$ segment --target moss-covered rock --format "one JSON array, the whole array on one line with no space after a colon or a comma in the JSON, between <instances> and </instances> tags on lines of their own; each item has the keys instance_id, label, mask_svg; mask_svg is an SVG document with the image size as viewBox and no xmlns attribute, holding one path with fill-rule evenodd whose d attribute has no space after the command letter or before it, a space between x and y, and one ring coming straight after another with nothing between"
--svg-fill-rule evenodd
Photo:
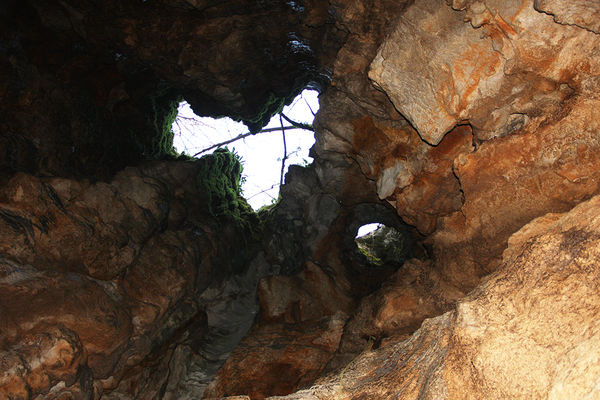
<instances>
[{"instance_id":1,"label":"moss-covered rock","mask_svg":"<svg viewBox=\"0 0 600 400\"><path fill-rule=\"evenodd\" d=\"M357 244L358 251L363 254L372 265L380 266L385 264L388 265L396 265L400 266L408 257L410 250L408 245L409 241L406 235L392 227L383 225L374 231L355 240Z\"/></svg>"},{"instance_id":2,"label":"moss-covered rock","mask_svg":"<svg viewBox=\"0 0 600 400\"><path fill-rule=\"evenodd\" d=\"M243 228L254 230L258 225L258 217L241 194L242 174L243 168L241 158L235 153L225 148L219 148L213 153L205 156L198 160L200 164L197 179L198 188L201 194L206 196L209 213L216 217L224 217L234 221Z\"/></svg>"}]
</instances>

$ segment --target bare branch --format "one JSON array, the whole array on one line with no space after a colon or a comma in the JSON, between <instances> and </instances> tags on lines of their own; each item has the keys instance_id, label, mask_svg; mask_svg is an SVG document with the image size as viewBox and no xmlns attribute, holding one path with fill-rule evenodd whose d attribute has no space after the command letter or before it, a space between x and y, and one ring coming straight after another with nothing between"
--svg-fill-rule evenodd
<instances>
[{"instance_id":1,"label":"bare branch","mask_svg":"<svg viewBox=\"0 0 600 400\"><path fill-rule=\"evenodd\" d=\"M183 131L182 130L181 126L179 122L179 119L175 119L175 123L177 126L179 132Z\"/></svg>"},{"instance_id":2,"label":"bare branch","mask_svg":"<svg viewBox=\"0 0 600 400\"><path fill-rule=\"evenodd\" d=\"M287 146L286 141L285 130L283 122L283 113L280 113L280 121L281 129L283 140L283 147L284 151L282 161L281 171L280 178L280 188L283 184L284 178L285 163L287 159Z\"/></svg>"},{"instance_id":3,"label":"bare branch","mask_svg":"<svg viewBox=\"0 0 600 400\"><path fill-rule=\"evenodd\" d=\"M246 132L248 133L241 134L231 139L215 144L204 149L194 154L193 157L195 157L203 153L213 149L218 148L223 146L245 138L257 134L271 132L279 131L283 129L291 130L294 129L306 129L301 127L289 126L285 127L281 127L264 129L258 132L254 133Z\"/></svg>"},{"instance_id":4,"label":"bare branch","mask_svg":"<svg viewBox=\"0 0 600 400\"><path fill-rule=\"evenodd\" d=\"M304 129L312 131L314 131L314 127L310 124L302 123L292 120L284 114L280 112L280 121L282 116L284 119L293 126L297 128Z\"/></svg>"},{"instance_id":5,"label":"bare branch","mask_svg":"<svg viewBox=\"0 0 600 400\"><path fill-rule=\"evenodd\" d=\"M271 199L275 199L276 198L267 192L279 186L279 183L276 183L270 186L270 187L263 190L254 194L246 199L247 200L249 200L259 195L264 193L268 195Z\"/></svg>"},{"instance_id":6,"label":"bare branch","mask_svg":"<svg viewBox=\"0 0 600 400\"><path fill-rule=\"evenodd\" d=\"M316 114L313 110L312 108L308 102L304 97L303 99L305 103L309 109L313 116L316 116Z\"/></svg>"},{"instance_id":7,"label":"bare branch","mask_svg":"<svg viewBox=\"0 0 600 400\"><path fill-rule=\"evenodd\" d=\"M195 122L199 122L195 116L194 117L190 117L181 115L177 115L177 118L175 119L186 120L190 120Z\"/></svg>"}]
</instances>

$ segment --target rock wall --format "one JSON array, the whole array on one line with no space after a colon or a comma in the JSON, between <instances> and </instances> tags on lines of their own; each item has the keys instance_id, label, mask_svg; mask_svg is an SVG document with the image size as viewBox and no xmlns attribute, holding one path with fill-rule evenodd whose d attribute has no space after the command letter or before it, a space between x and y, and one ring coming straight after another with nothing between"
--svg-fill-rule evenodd
<instances>
[{"instance_id":1,"label":"rock wall","mask_svg":"<svg viewBox=\"0 0 600 400\"><path fill-rule=\"evenodd\" d=\"M358 192L359 172L371 181L360 185L393 205L404 221L416 227L423 236L431 261L410 261L376 292L357 300L357 307L348 318L339 346L322 371L335 371L319 384L293 398L515 398L544 398L543 388L505 387L528 371L524 360L521 372L510 373L510 358L497 360L494 351L515 354L497 346L484 356L462 355L464 348L456 346L456 364L442 364L445 372L480 358L482 365L497 363L485 371L492 383L470 377L484 367L477 365L454 381L453 392L445 391L450 384L435 376L446 350L448 322L410 336L424 319L455 309L467 293L479 290L482 278L500 268L509 237L530 221L551 212L565 212L598 192L598 125L593 115L598 106L599 39L590 27L562 23L536 2L464 2L420 1L390 5L383 1L348 5L337 14L338 22L349 34L334 63L332 87L321 97L321 109L316 121L315 170L321 187L337 199L341 216L352 214ZM324 253L314 251L311 257L349 281L365 278L364 271L353 270L335 257L335 222L323 237ZM250 393L256 399L269 393L240 387L240 381L250 382L251 368L247 375L233 374L236 387L224 387L228 372L218 378L221 391L210 393L217 396ZM570 319L570 302L545 314L563 313L542 330L559 330ZM367 364L371 348L383 346L375 360ZM518 332L527 331L528 311L524 311ZM559 364L562 355L546 355L548 365ZM535 351L522 341L519 346L534 360ZM593 323L590 310L580 329ZM414 378L398 378L407 374L407 368L417 371ZM421 364L412 361L424 354L432 354ZM565 343L587 339L565 335ZM366 194L357 203L376 202ZM347 182L354 182L352 194L344 190ZM580 21L593 10L580 11ZM401 346L415 346L401 354ZM592 368L580 373L592 377ZM485 387L500 387L495 391L486 391ZM349 373L362 364L359 372Z\"/></svg>"},{"instance_id":2,"label":"rock wall","mask_svg":"<svg viewBox=\"0 0 600 400\"><path fill-rule=\"evenodd\" d=\"M467 123L472 127L474 148L454 157L453 168L464 200L460 210L439 220L440 225L430 240L437 262L448 270L448 277L471 289L479 277L495 269L508 236L529 220L550 211L564 211L598 191L597 176L597 124L592 114L598 99L598 35L580 27L557 24L552 17L535 9L530 1L504 3L492 2L454 2L452 9L442 2L416 1L399 20L394 31L381 46L370 68L369 76L387 93L397 109L410 121L424 141L435 144L448 140L447 133L460 123ZM383 193L389 201L399 201L398 208L405 204L403 185L411 181L420 168L414 164L393 171L402 194ZM415 65L426 66L415 70Z\"/></svg>"},{"instance_id":3,"label":"rock wall","mask_svg":"<svg viewBox=\"0 0 600 400\"><path fill-rule=\"evenodd\" d=\"M600 231L598 210L600 198L596 196L563 214L548 214L533 221L511 236L500 267L467 296L459 301L450 312L424 321L422 325L408 340L391 342L376 350L366 349L341 372L328 376L309 389L277 399L387 399L391 398L414 399L535 399L594 398L598 396L597 378L599 370L597 345L600 329L597 318L599 310L597 291L600 283L597 265Z\"/></svg>"},{"instance_id":4,"label":"rock wall","mask_svg":"<svg viewBox=\"0 0 600 400\"><path fill-rule=\"evenodd\" d=\"M0 354L0 399L183 399L228 397L309 399L466 398L597 398L597 378L598 204L600 73L599 7L592 2L464 0L232 1L153 0L133 2L5 1L0 12L0 126ZM254 130L306 85L322 90L316 122L312 166L290 168L278 205L258 215L246 213L244 223L212 211L211 195L197 179L204 163L179 157L172 151L169 126L177 102L184 97L200 115L232 115ZM409 261L402 266L371 267L357 252L354 237L360 224L382 222L405 233Z\"/></svg>"},{"instance_id":5,"label":"rock wall","mask_svg":"<svg viewBox=\"0 0 600 400\"><path fill-rule=\"evenodd\" d=\"M229 116L243 121L253 130L259 130L285 101L289 102L308 84L321 88L328 80L326 66L344 35L327 29L330 19L325 8L316 1L300 6L292 2L243 0L234 2L170 0L119 2L35 0L28 1L6 0L0 8L0 18L2 25L0 53L0 112L3 152L0 159L0 168L63 176L106 179L125 167L144 160L174 156L171 146L172 135L170 127L176 114L177 103L185 97L198 115Z\"/></svg>"},{"instance_id":6,"label":"rock wall","mask_svg":"<svg viewBox=\"0 0 600 400\"><path fill-rule=\"evenodd\" d=\"M4 184L0 196L0 233L2 246L0 306L2 311L2 342L0 392L7 398L33 398L43 394L43 398L98 398L104 392L129 384L123 391L131 396L147 393L149 381L140 381L139 374L152 374L153 393L170 379L163 373L173 352L191 336L201 342L211 324L209 319L210 305L201 295L225 280L246 262L243 251L233 258L223 257L234 249L215 239L219 234L234 240L242 235L234 225L225 226L207 213L204 196L196 190L197 163L151 163L141 168L129 168L121 172L111 182L94 184L62 178L40 178L20 173Z\"/></svg>"}]
</instances>

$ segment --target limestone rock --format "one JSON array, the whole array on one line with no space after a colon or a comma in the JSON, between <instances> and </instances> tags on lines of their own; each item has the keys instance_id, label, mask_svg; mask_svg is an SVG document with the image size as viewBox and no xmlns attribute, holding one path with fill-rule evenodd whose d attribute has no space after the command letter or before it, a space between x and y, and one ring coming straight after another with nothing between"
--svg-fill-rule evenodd
<instances>
[{"instance_id":1,"label":"limestone rock","mask_svg":"<svg viewBox=\"0 0 600 400\"><path fill-rule=\"evenodd\" d=\"M402 14L393 31L384 41L371 65L370 76L388 95L399 111L412 123L420 137L436 146L431 148L411 138L410 130L391 132L378 144L379 139L362 140L361 151L354 151L366 174L379 182L380 194L393 204L405 221L416 226L427 238L437 264L445 271L446 279L468 291L485 275L496 268L508 237L531 219L551 211L562 212L598 192L597 163L597 125L592 115L599 105L597 76L600 71L600 42L595 34L577 27L558 24L549 15L536 11L530 1L513 3L461 1L448 2L417 1ZM383 123L377 122L366 128L357 127L352 135L379 136ZM400 162L405 163L404 175L389 172ZM389 156L367 164L374 154L384 154L389 151Z\"/></svg>"},{"instance_id":2,"label":"limestone rock","mask_svg":"<svg viewBox=\"0 0 600 400\"><path fill-rule=\"evenodd\" d=\"M270 324L256 327L235 349L204 394L204 398L222 397L230 395L247 394L253 399L263 399L269 395L282 395L291 393L299 387L305 386L317 378L337 348L341 337L344 323L347 317L342 312L332 316L301 324Z\"/></svg>"},{"instance_id":3,"label":"limestone rock","mask_svg":"<svg viewBox=\"0 0 600 400\"><path fill-rule=\"evenodd\" d=\"M199 115L228 116L244 121L254 130L260 129L285 101L290 102L308 83L320 88L329 81L326 67L336 53L344 33L335 29L327 7L319 1L287 2L237 0L233 2L192 0L138 1L132 3L76 1L7 0L0 9L0 24L6 27L0 34L0 124L1 138L0 166L9 170L72 177L109 179L117 171L149 159L173 158L171 125L179 101L184 97Z\"/></svg>"},{"instance_id":4,"label":"limestone rock","mask_svg":"<svg viewBox=\"0 0 600 400\"><path fill-rule=\"evenodd\" d=\"M595 97L573 99L566 115L557 122L540 127L536 131L515 135L484 143L477 151L458 158L453 166L465 199L461 211L442 218L440 227L427 241L432 244L436 260L443 268L448 279L468 289L474 287L480 277L494 270L500 261L500 256L510 235L530 220L551 211L562 212L594 194L600 189L598 171L600 164L597 136L600 126L594 116L598 101Z\"/></svg>"},{"instance_id":5,"label":"limestone rock","mask_svg":"<svg viewBox=\"0 0 600 400\"><path fill-rule=\"evenodd\" d=\"M258 287L258 296L260 304L260 317L262 322L279 321L291 324L320 319L324 316L333 315L340 311L348 314L354 305L352 299L344 293L342 288L338 287L333 279L329 276L318 266L309 262L301 272L294 276L273 276L262 279Z\"/></svg>"},{"instance_id":6,"label":"limestone rock","mask_svg":"<svg viewBox=\"0 0 600 400\"><path fill-rule=\"evenodd\" d=\"M562 24L573 25L589 30L595 33L600 33L600 7L597 3L582 0L565 2L564 0L536 0L534 3L536 10L553 15L555 21Z\"/></svg>"},{"instance_id":7,"label":"limestone rock","mask_svg":"<svg viewBox=\"0 0 600 400\"><path fill-rule=\"evenodd\" d=\"M356 310L345 326L343 337L335 357L331 360L327 368L328 371L340 371L357 356L366 349L374 348L406 339L419 327L424 320L441 314L450 309L454 302L463 297L463 293L441 281L439 273L433 269L431 263L423 262L417 259L413 259L406 262L395 274L385 281L380 289L363 298Z\"/></svg>"},{"instance_id":8,"label":"limestone rock","mask_svg":"<svg viewBox=\"0 0 600 400\"><path fill-rule=\"evenodd\" d=\"M372 64L369 77L388 94L398 110L410 121L425 141L435 145L459 122L468 121L473 127L476 136L484 140L513 133L541 115L558 112L563 106L563 102L580 86L585 77L565 74L567 70L576 71L581 63L589 63L589 55L599 53L598 45L593 33L572 27L557 25L548 15L537 12L529 0L508 3L495 1L460 2L463 12L454 11L442 1L421 0L414 3L401 17L394 32L384 42ZM593 68L597 70L597 62L592 61Z\"/></svg>"},{"instance_id":9,"label":"limestone rock","mask_svg":"<svg viewBox=\"0 0 600 400\"><path fill-rule=\"evenodd\" d=\"M600 246L600 197L596 196L564 214L549 214L534 220L511 237L500 268L486 279L451 311L441 316L426 320L418 331L408 340L389 344L377 350L366 352L348 366L343 374L331 375L309 389L284 398L293 399L367 398L386 399L401 393L402 399L470 399L493 398L529 399L594 398L600 395L597 384L599 351L596 344L600 338L600 326L597 316L600 311L598 298Z\"/></svg>"},{"instance_id":10,"label":"limestone rock","mask_svg":"<svg viewBox=\"0 0 600 400\"><path fill-rule=\"evenodd\" d=\"M314 386L286 398L596 398L598 373L597 272L599 171L600 43L597 2L553 0L398 0L210 1L196 0L108 1L4 0L0 6L0 233L0 398L127 400L134 399L190 400L207 396L265 397ZM315 124L314 165L289 168L279 205L262 213L264 220L253 236L207 211L207 193L198 190L195 162L177 160L170 147L170 117L183 96L199 114L228 115L255 128L306 84L324 89ZM373 270L356 256L355 234L360 224L381 221L406 233L421 259Z\"/></svg>"},{"instance_id":11,"label":"limestone rock","mask_svg":"<svg viewBox=\"0 0 600 400\"><path fill-rule=\"evenodd\" d=\"M220 235L236 237L240 233L209 216L196 184L197 164L192 162L148 164L142 168L131 168L121 172L109 183L78 182L62 178L40 178L22 173L14 175L0 190L0 384L0 397L30 399L38 395L58 399L70 395L76 398L121 398L131 396L154 397L169 380L169 374L154 375L143 363L163 372L169 367L170 343L175 337L184 345L199 351L197 341L208 340L214 320L208 318L215 304L208 301L207 290L231 278L239 267L236 263L245 264L244 256L229 257L220 263L209 258L232 253L227 247L236 240L215 241L216 226L221 226ZM248 279L253 306L256 283L266 270ZM252 322L251 307L241 302L239 313ZM232 314L223 309L223 318ZM225 294L219 301L227 302Z\"/></svg>"},{"instance_id":12,"label":"limestone rock","mask_svg":"<svg viewBox=\"0 0 600 400\"><path fill-rule=\"evenodd\" d=\"M234 350L207 389L205 397L214 397L238 394L248 394L253 398L263 398L268 395L287 394L315 380L324 369L338 347L347 315L353 307L353 301L336 282L314 263L309 262L299 274L292 276L274 276L263 278L258 285L258 296L261 308L258 322L235 350Z\"/></svg>"}]
</instances>

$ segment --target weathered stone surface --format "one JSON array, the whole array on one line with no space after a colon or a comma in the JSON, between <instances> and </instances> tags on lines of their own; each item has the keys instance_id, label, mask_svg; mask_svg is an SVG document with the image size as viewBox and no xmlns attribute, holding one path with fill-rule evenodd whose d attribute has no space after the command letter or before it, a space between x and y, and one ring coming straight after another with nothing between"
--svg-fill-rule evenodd
<instances>
[{"instance_id":1,"label":"weathered stone surface","mask_svg":"<svg viewBox=\"0 0 600 400\"><path fill-rule=\"evenodd\" d=\"M247 394L253 399L263 399L269 395L282 395L291 393L298 388L311 383L317 378L337 348L342 334L343 326L347 316L341 313L315 321L294 325L278 323L258 326L235 349L204 394L204 399L239 394Z\"/></svg>"},{"instance_id":2,"label":"weathered stone surface","mask_svg":"<svg viewBox=\"0 0 600 400\"><path fill-rule=\"evenodd\" d=\"M211 316L212 309L228 301L225 295L211 301L207 290L248 269L238 265L245 262L242 254L217 261L225 253L230 255L230 239L220 243L215 240L217 226L221 228L220 234L234 238L241 233L226 223L220 223L206 212L204 196L197 189L197 162L149 164L142 168L130 168L120 173L110 182L93 184L60 178L37 178L23 173L17 174L2 186L0 193L0 305L0 397L30 399L37 395L58 399L70 395L76 398L130 398L137 395L147 398L154 397L169 380L164 367L168 367L172 341L176 339L193 354L199 350L194 341L207 340L217 324ZM246 278L251 288L249 292L254 305L254 289L259 278L267 274L266 270ZM241 314L252 321L251 307L241 303ZM162 375L152 374L146 365L153 365Z\"/></svg>"},{"instance_id":3,"label":"weathered stone surface","mask_svg":"<svg viewBox=\"0 0 600 400\"><path fill-rule=\"evenodd\" d=\"M410 180L409 184L402 186L397 184L386 197L382 192L378 194L382 199L386 199L396 207L398 213L406 222L415 226L422 234L430 234L436 230L439 218L449 215L461 209L464 201L464 192L453 168L454 160L473 151L471 128L467 125L460 125L449 132L438 146L431 147L418 142L413 135L412 144L408 142L404 149L408 154L403 155L405 159L404 163L408 165ZM408 150L409 146L416 146L413 151ZM379 174L380 180L385 175Z\"/></svg>"},{"instance_id":4,"label":"weathered stone surface","mask_svg":"<svg viewBox=\"0 0 600 400\"><path fill-rule=\"evenodd\" d=\"M1 360L3 376L0 380L0 393L8 393L19 398L25 398L30 395L34 395L47 392L52 386L61 381L73 384L84 361L84 349L75 334L67 329L53 326L52 321L48 321L45 327L38 327L22 337L18 344L9 349L2 351Z\"/></svg>"},{"instance_id":5,"label":"weathered stone surface","mask_svg":"<svg viewBox=\"0 0 600 400\"><path fill-rule=\"evenodd\" d=\"M87 364L98 377L104 377L113 369L122 352L131 330L129 316L105 290L102 286L83 276L77 274L65 275L38 271L32 268L4 261L5 275L1 301L3 309L2 318L10 324L11 328L3 334L5 342L19 340L18 333L36 331L40 324L52 327L63 326L69 330L77 333L76 337L86 350ZM38 351L43 352L43 345ZM67 351L63 356L67 357ZM56 363L62 362L56 359Z\"/></svg>"},{"instance_id":6,"label":"weathered stone surface","mask_svg":"<svg viewBox=\"0 0 600 400\"><path fill-rule=\"evenodd\" d=\"M389 96L398 110L415 126L421 137L429 143L438 144L446 133L461 121L468 121L473 127L476 137L484 140L509 134L518 131L532 120L557 112L564 107L563 102L581 87L582 82L589 78L582 67L598 69L598 62L589 58L598 58L599 50L597 37L593 33L574 27L557 25L548 15L537 12L529 0L507 3L490 0L485 2L460 2L461 12L455 11L442 1L421 0L416 2L403 14L393 34L384 42L371 66L370 76Z\"/></svg>"},{"instance_id":7,"label":"weathered stone surface","mask_svg":"<svg viewBox=\"0 0 600 400\"><path fill-rule=\"evenodd\" d=\"M270 395L287 394L314 381L325 367L338 347L347 315L354 305L352 300L344 290L318 266L309 262L299 274L292 276L274 276L263 278L258 285L258 297L260 305L260 312L258 323L229 357L207 389L205 397L214 397L238 394L250 394L252 398L263 398Z\"/></svg>"},{"instance_id":8,"label":"weathered stone surface","mask_svg":"<svg viewBox=\"0 0 600 400\"><path fill-rule=\"evenodd\" d=\"M600 7L599 3L582 0L571 1L567 2L563 0L535 0L534 5L536 10L547 13L552 15L555 21L562 24L573 25L589 30L600 35Z\"/></svg>"},{"instance_id":9,"label":"weathered stone surface","mask_svg":"<svg viewBox=\"0 0 600 400\"><path fill-rule=\"evenodd\" d=\"M344 373L330 376L308 390L282 398L295 399L348 399L353 398L386 399L399 395L404 399L471 399L492 398L531 399L594 398L600 395L597 384L599 351L596 344L600 338L600 325L597 318L600 308L597 294L600 283L600 197L595 197L564 214L549 214L533 221L511 237L500 268L481 283L479 287L458 303L453 311L425 321L420 329L408 340L366 352L348 366Z\"/></svg>"},{"instance_id":10,"label":"weathered stone surface","mask_svg":"<svg viewBox=\"0 0 600 400\"><path fill-rule=\"evenodd\" d=\"M494 270L498 263L509 236L530 220L549 211L564 211L594 194L600 189L598 170L600 166L598 134L600 127L595 116L595 110L600 102L594 97L580 97L569 104L569 110L564 117L557 122L539 127L534 131L502 138L493 142L484 143L477 151L458 158L455 163L454 170L460 182L464 203L460 211L442 219L441 226L427 241L433 245L435 257L448 279L466 288L474 287L480 277Z\"/></svg>"},{"instance_id":11,"label":"weathered stone surface","mask_svg":"<svg viewBox=\"0 0 600 400\"><path fill-rule=\"evenodd\" d=\"M341 288L337 286L333 278L329 276L319 267L310 261L301 272L294 276L273 276L262 279L258 287L258 295L260 306L260 320L266 322L276 321L288 323L296 323L319 319L324 316L333 315L340 311L349 313L353 306L353 301Z\"/></svg>"},{"instance_id":12,"label":"weathered stone surface","mask_svg":"<svg viewBox=\"0 0 600 400\"><path fill-rule=\"evenodd\" d=\"M423 320L439 315L451 308L455 301L463 297L463 293L442 281L439 273L432 268L431 263L427 263L414 259L408 261L375 292L363 298L356 310L345 326L342 340L336 354L327 367L328 371L339 371L347 365L358 355L365 350L400 341L407 339L421 324Z\"/></svg>"},{"instance_id":13,"label":"weathered stone surface","mask_svg":"<svg viewBox=\"0 0 600 400\"><path fill-rule=\"evenodd\" d=\"M0 4L0 191L0 313L0 397L63 399L189 399L236 394L253 398L287 393L312 384L322 373L333 373L312 389L287 398L595 398L598 358L597 289L597 198L564 215L549 214L521 229L528 222L549 212L562 213L598 194L600 55L596 2L546 0L362 1L230 1L162 0L123 4L45 0L7 1ZM278 207L264 212L263 236L256 242L207 212L205 193L197 191L194 163L170 162L139 165L144 159L165 157L169 151L168 116L182 95L202 114L229 114L254 126L309 80L322 83L332 77L332 86L323 94L315 128L314 165L290 168ZM389 221L424 243L419 256L397 271L390 266L370 270L354 256L354 236L361 223ZM257 323L205 392L205 387L256 317ZM421 236L401 223L397 216L416 228Z\"/></svg>"},{"instance_id":14,"label":"weathered stone surface","mask_svg":"<svg viewBox=\"0 0 600 400\"><path fill-rule=\"evenodd\" d=\"M2 210L3 220L2 233L6 238L15 236L22 246L11 246L9 240L4 240L1 249L3 254L17 258L23 262L61 270L83 271L96 278L108 280L115 277L131 264L140 252L140 248L153 232L166 222L167 204L161 197L166 197L165 188L155 179L142 177L136 170L123 171L113 184L99 183L94 185L58 179L40 180L24 174L18 174L9 181L2 192L2 199L6 205Z\"/></svg>"},{"instance_id":15,"label":"weathered stone surface","mask_svg":"<svg viewBox=\"0 0 600 400\"><path fill-rule=\"evenodd\" d=\"M562 212L599 191L596 174L598 160L597 124L592 115L600 102L597 96L600 46L598 36L583 29L557 24L551 17L535 10L530 2L509 3L489 2L453 2L451 7L443 3L422 1L410 6L399 20L396 29L384 42L371 66L370 75L414 126L424 140L439 145L430 148L413 140L405 140L403 148L387 160L384 169L364 168L379 184L379 195L394 204L402 218L426 234L437 264L445 271L445 279L468 291L476 285L480 278L496 268L508 237L531 219L551 211ZM398 146L393 135L387 134L387 139L374 149ZM359 160L369 157L369 150L356 151ZM472 126L472 140L466 126L453 126L466 121ZM373 127L366 132L377 132Z\"/></svg>"},{"instance_id":16,"label":"weathered stone surface","mask_svg":"<svg viewBox=\"0 0 600 400\"><path fill-rule=\"evenodd\" d=\"M6 0L0 9L0 23L5 27L0 34L0 143L3 149L0 153L0 168L63 176L91 177L107 179L122 168L150 159L172 157L170 125L178 102L184 97L199 115L228 116L245 121L253 130L258 130L285 101L291 101L308 83L320 88L329 81L327 69L346 33L333 29L333 21L325 4L316 0L297 2L237 0L233 1L188 1L179 0L94 3L90 1Z\"/></svg>"}]
</instances>

